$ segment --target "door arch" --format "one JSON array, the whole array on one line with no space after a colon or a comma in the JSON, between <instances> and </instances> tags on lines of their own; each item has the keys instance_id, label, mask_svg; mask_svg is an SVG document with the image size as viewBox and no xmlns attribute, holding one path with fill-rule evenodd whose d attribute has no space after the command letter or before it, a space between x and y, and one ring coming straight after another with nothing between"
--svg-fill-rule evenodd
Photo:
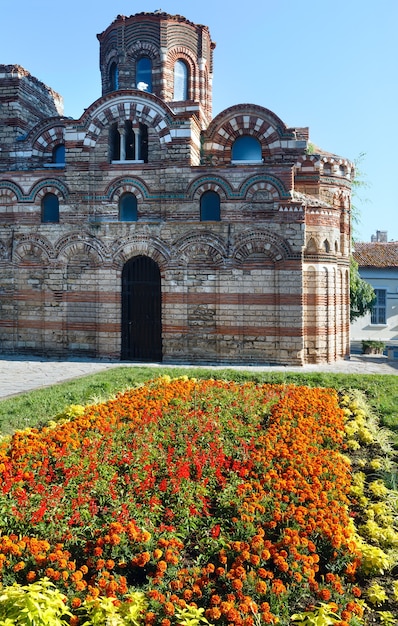
<instances>
[{"instance_id":1,"label":"door arch","mask_svg":"<svg viewBox=\"0 0 398 626\"><path fill-rule=\"evenodd\" d=\"M121 359L126 360L153 361L157 362L162 360L161 301L161 282L160 271L157 263L147 256L136 256L127 261L122 272L122 340Z\"/></svg>"}]
</instances>

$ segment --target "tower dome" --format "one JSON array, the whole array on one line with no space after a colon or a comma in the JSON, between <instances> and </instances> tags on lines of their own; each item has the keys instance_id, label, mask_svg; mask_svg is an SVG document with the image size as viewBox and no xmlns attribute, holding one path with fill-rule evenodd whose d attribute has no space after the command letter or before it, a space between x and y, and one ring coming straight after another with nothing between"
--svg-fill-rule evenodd
<instances>
[{"instance_id":1,"label":"tower dome","mask_svg":"<svg viewBox=\"0 0 398 626\"><path fill-rule=\"evenodd\" d=\"M102 82L102 96L116 90L135 89L152 93L168 103L175 112L182 113L186 110L193 112L196 108L203 127L210 122L212 113L212 92L213 52L215 44L212 40L207 26L194 24L180 15L170 15L160 11L151 13L143 12L127 17L119 14L106 30L97 35L100 45L100 67Z\"/></svg>"}]
</instances>

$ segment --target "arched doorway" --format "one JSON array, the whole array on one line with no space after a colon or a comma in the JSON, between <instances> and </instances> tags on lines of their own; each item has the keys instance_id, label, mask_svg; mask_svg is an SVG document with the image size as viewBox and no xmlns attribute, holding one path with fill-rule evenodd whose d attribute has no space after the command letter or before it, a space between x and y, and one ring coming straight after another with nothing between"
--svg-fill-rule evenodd
<instances>
[{"instance_id":1,"label":"arched doorway","mask_svg":"<svg viewBox=\"0 0 398 626\"><path fill-rule=\"evenodd\" d=\"M125 360L162 361L161 312L161 285L160 272L157 263L147 256L137 256L126 262L122 274L122 343L121 358Z\"/></svg>"}]
</instances>

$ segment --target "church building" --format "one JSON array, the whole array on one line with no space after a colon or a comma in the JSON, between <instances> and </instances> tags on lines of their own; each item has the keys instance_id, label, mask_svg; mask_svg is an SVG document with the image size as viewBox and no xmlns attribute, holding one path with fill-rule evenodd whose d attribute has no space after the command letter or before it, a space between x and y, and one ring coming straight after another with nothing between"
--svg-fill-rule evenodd
<instances>
[{"instance_id":1,"label":"church building","mask_svg":"<svg viewBox=\"0 0 398 626\"><path fill-rule=\"evenodd\" d=\"M158 11L117 17L98 37L102 96L86 108L79 120L63 116L63 98L19 65L0 65L0 353L66 358L74 356L119 359L137 362L300 365L335 361L349 355L350 197L354 166L347 160L312 146L307 128L289 127L275 113L258 104L235 104L212 117L213 54L215 46L207 26L196 24L181 16Z\"/></svg>"}]
</instances>

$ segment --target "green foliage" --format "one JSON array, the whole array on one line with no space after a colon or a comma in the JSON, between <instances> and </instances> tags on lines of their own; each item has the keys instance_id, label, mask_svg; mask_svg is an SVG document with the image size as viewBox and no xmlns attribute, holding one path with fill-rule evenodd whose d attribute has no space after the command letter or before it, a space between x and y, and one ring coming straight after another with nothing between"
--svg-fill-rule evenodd
<instances>
[{"instance_id":1,"label":"green foliage","mask_svg":"<svg viewBox=\"0 0 398 626\"><path fill-rule=\"evenodd\" d=\"M396 620L393 614L389 611L377 611L376 614L377 614L379 619L382 626L396 626Z\"/></svg>"},{"instance_id":2,"label":"green foliage","mask_svg":"<svg viewBox=\"0 0 398 626\"><path fill-rule=\"evenodd\" d=\"M340 617L332 611L332 607L328 604L322 603L312 611L307 611L297 614L291 615L291 623L297 626L332 626L340 622Z\"/></svg>"},{"instance_id":3,"label":"green foliage","mask_svg":"<svg viewBox=\"0 0 398 626\"><path fill-rule=\"evenodd\" d=\"M143 615L147 607L146 604L144 593L140 592L131 592L128 596L126 601L115 605L115 598L107 597L102 597L84 604L83 609L89 618L88 621L83 622L83 626L102 626L105 624L108 626L140 626L143 622Z\"/></svg>"},{"instance_id":4,"label":"green foliage","mask_svg":"<svg viewBox=\"0 0 398 626\"><path fill-rule=\"evenodd\" d=\"M351 257L350 266L350 320L351 322L358 318L363 316L366 312L371 311L376 300L376 296L372 286L360 277L358 269L358 263Z\"/></svg>"},{"instance_id":5,"label":"green foliage","mask_svg":"<svg viewBox=\"0 0 398 626\"><path fill-rule=\"evenodd\" d=\"M374 583L369 586L366 592L366 596L369 602L373 605L379 606L384 603L387 599L387 595L384 588L378 583Z\"/></svg>"},{"instance_id":6,"label":"green foliage","mask_svg":"<svg viewBox=\"0 0 398 626\"><path fill-rule=\"evenodd\" d=\"M17 584L4 588L0 594L0 626L66 626L69 622L63 618L71 615L64 603L65 596L58 590L54 586L48 579L45 578L37 582L26 586Z\"/></svg>"},{"instance_id":7,"label":"green foliage","mask_svg":"<svg viewBox=\"0 0 398 626\"><path fill-rule=\"evenodd\" d=\"M385 342L381 341L371 340L363 340L362 343L362 352L363 354L368 353L375 353L379 354L383 353L384 350L386 346Z\"/></svg>"},{"instance_id":8,"label":"green foliage","mask_svg":"<svg viewBox=\"0 0 398 626\"><path fill-rule=\"evenodd\" d=\"M199 626L202 624L212 626L204 616L204 609L192 606L188 606L187 608L177 610L176 614L178 626Z\"/></svg>"}]
</instances>

